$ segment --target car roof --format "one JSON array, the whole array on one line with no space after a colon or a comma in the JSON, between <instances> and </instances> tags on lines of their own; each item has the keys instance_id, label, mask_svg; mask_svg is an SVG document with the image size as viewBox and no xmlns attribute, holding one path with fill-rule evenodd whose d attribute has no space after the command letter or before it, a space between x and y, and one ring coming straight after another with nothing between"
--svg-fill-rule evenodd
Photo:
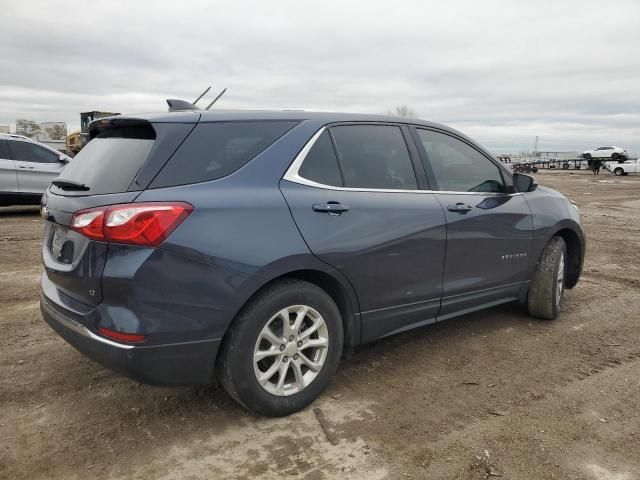
<instances>
[{"instance_id":1,"label":"car roof","mask_svg":"<svg viewBox=\"0 0 640 480\"><path fill-rule=\"evenodd\" d=\"M33 141L33 140L25 136L9 133L0 133L0 139L15 139L20 140Z\"/></svg>"},{"instance_id":2,"label":"car roof","mask_svg":"<svg viewBox=\"0 0 640 480\"><path fill-rule=\"evenodd\" d=\"M199 119L201 122L255 120L319 120L327 123L360 121L371 122L388 122L427 125L449 130L450 128L438 123L414 118L375 114L330 112L299 110L227 110L217 109L212 111L200 110L195 110L168 112L160 112L142 113L121 115L120 118L133 118L147 120L151 122L166 123L172 123L193 122ZM95 121L104 120L104 118Z\"/></svg>"},{"instance_id":3,"label":"car roof","mask_svg":"<svg viewBox=\"0 0 640 480\"><path fill-rule=\"evenodd\" d=\"M153 123L185 123L227 121L254 121L267 120L314 121L320 124L343 122L366 122L399 123L430 127L450 132L472 141L467 136L452 128L442 124L415 118L387 115L360 113L326 112L319 111L297 110L229 110L216 109L211 111L203 110L191 110L166 112L127 114L116 117L108 117L96 120L92 123L113 119L135 119L146 120Z\"/></svg>"},{"instance_id":4,"label":"car roof","mask_svg":"<svg viewBox=\"0 0 640 480\"><path fill-rule=\"evenodd\" d=\"M286 121L311 121L316 123L319 127L326 124L344 122L367 122L396 123L429 127L453 134L464 139L471 144L484 151L487 156L494 157L488 150L463 133L443 124L415 118L387 115L360 113L326 112L302 110L229 110L218 109L214 110L188 110L168 112L160 112L129 114L101 118L93 121L90 125L98 125L104 122L127 120L142 120L154 123L191 123L206 122L279 120Z\"/></svg>"}]
</instances>

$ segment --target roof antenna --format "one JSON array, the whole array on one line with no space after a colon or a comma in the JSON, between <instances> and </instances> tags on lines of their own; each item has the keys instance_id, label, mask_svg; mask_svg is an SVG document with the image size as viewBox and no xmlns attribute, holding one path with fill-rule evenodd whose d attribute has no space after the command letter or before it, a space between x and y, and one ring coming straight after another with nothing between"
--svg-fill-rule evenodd
<instances>
[{"instance_id":1,"label":"roof antenna","mask_svg":"<svg viewBox=\"0 0 640 480\"><path fill-rule=\"evenodd\" d=\"M210 91L212 87L210 86L208 86L196 99L196 100L192 102L193 105L197 105L195 104Z\"/></svg>"},{"instance_id":2,"label":"roof antenna","mask_svg":"<svg viewBox=\"0 0 640 480\"><path fill-rule=\"evenodd\" d=\"M219 100L227 90L227 88L224 88L211 102L205 109L205 110L209 110L213 104Z\"/></svg>"}]
</instances>

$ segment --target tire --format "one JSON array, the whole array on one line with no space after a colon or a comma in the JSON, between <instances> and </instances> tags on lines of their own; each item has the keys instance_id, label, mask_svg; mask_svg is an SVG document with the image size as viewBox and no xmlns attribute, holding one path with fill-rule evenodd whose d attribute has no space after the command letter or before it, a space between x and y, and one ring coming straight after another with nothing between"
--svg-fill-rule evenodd
<instances>
[{"instance_id":1,"label":"tire","mask_svg":"<svg viewBox=\"0 0 640 480\"><path fill-rule=\"evenodd\" d=\"M588 159L588 160L591 159L591 154L587 153L585 154L583 154L583 158Z\"/></svg>"},{"instance_id":2,"label":"tire","mask_svg":"<svg viewBox=\"0 0 640 480\"><path fill-rule=\"evenodd\" d=\"M539 171L538 167L532 167L531 171L533 172L531 173L537 173Z\"/></svg>"},{"instance_id":3,"label":"tire","mask_svg":"<svg viewBox=\"0 0 640 480\"><path fill-rule=\"evenodd\" d=\"M563 163L562 165L562 169L565 170L569 169L569 164L567 163Z\"/></svg>"},{"instance_id":4,"label":"tire","mask_svg":"<svg viewBox=\"0 0 640 480\"><path fill-rule=\"evenodd\" d=\"M615 161L618 161L620 158L620 154L616 152L615 152L611 155L611 159Z\"/></svg>"},{"instance_id":5,"label":"tire","mask_svg":"<svg viewBox=\"0 0 640 480\"><path fill-rule=\"evenodd\" d=\"M525 166L525 173L531 173L531 167L529 166Z\"/></svg>"},{"instance_id":6,"label":"tire","mask_svg":"<svg viewBox=\"0 0 640 480\"><path fill-rule=\"evenodd\" d=\"M561 310L564 298L564 288L566 276L566 245L563 238L557 236L552 238L543 251L529 288L527 300L529 314L538 318L552 320L557 318Z\"/></svg>"},{"instance_id":7,"label":"tire","mask_svg":"<svg viewBox=\"0 0 640 480\"><path fill-rule=\"evenodd\" d=\"M618 167L614 169L614 173L616 176L620 176L625 174L624 170L620 167Z\"/></svg>"},{"instance_id":8,"label":"tire","mask_svg":"<svg viewBox=\"0 0 640 480\"><path fill-rule=\"evenodd\" d=\"M341 315L336 305L326 292L313 284L301 280L289 279L271 285L251 299L236 318L226 335L218 358L217 371L221 383L230 396L251 412L272 417L285 416L303 409L316 399L332 380L341 356L343 344L343 329ZM286 342L282 342L284 324L283 311L294 323L303 306L308 308L301 327ZM300 342L316 340L318 344L326 339L326 347L313 347L297 350ZM325 323L306 338L298 339L298 335L304 335L310 325L320 324L318 317ZM308 355L320 366L315 373L302 359L309 360ZM256 361L256 354L270 352L261 360ZM279 388L281 372L284 367L284 385ZM269 377L260 384L257 376ZM265 333L268 328L272 336ZM266 335L274 341L268 340Z\"/></svg>"}]
</instances>

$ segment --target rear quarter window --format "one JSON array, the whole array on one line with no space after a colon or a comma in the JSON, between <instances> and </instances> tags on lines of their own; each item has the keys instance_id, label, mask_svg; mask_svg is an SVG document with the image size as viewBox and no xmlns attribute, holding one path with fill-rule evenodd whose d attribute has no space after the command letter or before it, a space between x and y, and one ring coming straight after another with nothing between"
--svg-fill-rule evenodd
<instances>
[{"instance_id":1,"label":"rear quarter window","mask_svg":"<svg viewBox=\"0 0 640 480\"><path fill-rule=\"evenodd\" d=\"M150 187L156 188L196 183L218 179L233 173L258 155L299 122L289 121L256 121L254 122L218 122L198 124L193 131L160 172Z\"/></svg>"}]
</instances>

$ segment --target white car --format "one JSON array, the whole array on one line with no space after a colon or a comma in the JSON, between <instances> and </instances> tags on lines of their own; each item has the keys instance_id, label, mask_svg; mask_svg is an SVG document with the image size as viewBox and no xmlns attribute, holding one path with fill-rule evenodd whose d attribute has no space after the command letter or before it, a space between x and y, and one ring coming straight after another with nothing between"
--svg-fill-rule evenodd
<instances>
[{"instance_id":1,"label":"white car","mask_svg":"<svg viewBox=\"0 0 640 480\"><path fill-rule=\"evenodd\" d=\"M607 170L612 172L617 176L623 175L627 175L629 173L640 173L640 158L635 160L630 160L622 163L606 162L604 166Z\"/></svg>"},{"instance_id":2,"label":"white car","mask_svg":"<svg viewBox=\"0 0 640 480\"><path fill-rule=\"evenodd\" d=\"M41 196L48 187L52 180L58 177L71 158L54 149L23 136L12 134L0 134L0 206L23 204L21 205L39 204Z\"/></svg>"},{"instance_id":3,"label":"white car","mask_svg":"<svg viewBox=\"0 0 640 480\"><path fill-rule=\"evenodd\" d=\"M603 146L595 149L582 152L582 158L588 159L595 158L606 158L614 160L624 159L628 158L628 152L620 147L612 146Z\"/></svg>"}]
</instances>

